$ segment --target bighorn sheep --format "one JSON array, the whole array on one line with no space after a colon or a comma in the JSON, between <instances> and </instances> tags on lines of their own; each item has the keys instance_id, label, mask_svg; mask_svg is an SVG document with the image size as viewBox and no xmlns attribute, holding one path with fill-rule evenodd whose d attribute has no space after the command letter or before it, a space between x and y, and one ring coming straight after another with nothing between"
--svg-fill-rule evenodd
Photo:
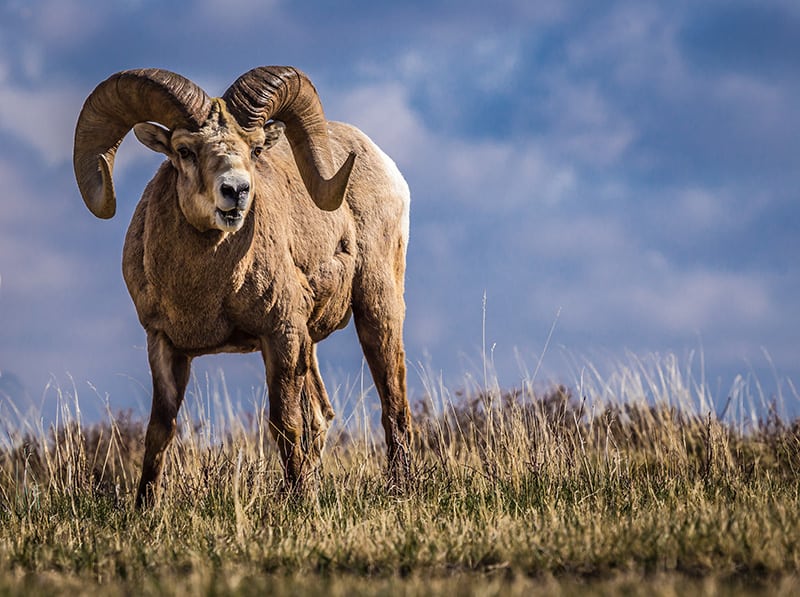
<instances>
[{"instance_id":1,"label":"bighorn sheep","mask_svg":"<svg viewBox=\"0 0 800 597\"><path fill-rule=\"evenodd\" d=\"M292 67L258 67L244 74L219 98L210 98L199 86L177 74L156 68L118 72L97 86L84 103L75 131L74 166L79 189L89 210L98 218L112 218L116 205L112 175L115 152L131 127L142 144L168 157L145 189L126 234L122 266L124 278L146 335L153 386L152 409L145 440L145 452L136 499L137 508L153 502L161 472L164 452L176 431L176 421L194 357L208 353L261 351L266 371L270 427L281 454L286 485L293 491L308 491L308 478L318 463L329 421L335 416L318 369L315 344L354 318L358 336L380 397L391 478L401 484L408 477L410 425L402 335L405 306L403 296L409 212L409 188L393 162L360 130L345 124L326 121L317 92L305 74Z\"/></svg>"}]
</instances>

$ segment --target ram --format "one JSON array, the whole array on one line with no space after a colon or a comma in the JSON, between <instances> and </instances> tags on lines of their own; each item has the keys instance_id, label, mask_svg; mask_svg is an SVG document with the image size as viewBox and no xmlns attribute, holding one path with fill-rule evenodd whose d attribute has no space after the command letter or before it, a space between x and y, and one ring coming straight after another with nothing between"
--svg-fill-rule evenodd
<instances>
[{"instance_id":1,"label":"ram","mask_svg":"<svg viewBox=\"0 0 800 597\"><path fill-rule=\"evenodd\" d=\"M395 164L364 133L349 125L326 121L316 89L305 74L292 67L256 67L238 78L220 98L210 98L198 85L175 73L159 69L121 71L99 84L86 100L75 127L74 172L85 204L96 217L111 218L117 209L112 175L116 150L130 129L144 145L167 157L145 189L130 223L123 250L123 275L145 333L154 390L136 506L147 506L155 501L165 450L176 433L177 419L194 357L211 353L260 351L265 364L270 428L281 455L286 486L290 491L309 492L333 411L316 363L316 344L354 319L358 337L381 400L390 480L401 486L409 474L411 421L406 394L405 356L402 338L404 274L409 222L409 190Z\"/></svg>"}]
</instances>

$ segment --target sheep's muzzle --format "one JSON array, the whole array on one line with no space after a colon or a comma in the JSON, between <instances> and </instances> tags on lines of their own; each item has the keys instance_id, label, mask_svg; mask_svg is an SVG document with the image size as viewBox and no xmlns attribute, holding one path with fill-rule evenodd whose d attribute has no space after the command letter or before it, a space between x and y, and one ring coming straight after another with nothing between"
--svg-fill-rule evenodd
<instances>
[{"instance_id":1,"label":"sheep's muzzle","mask_svg":"<svg viewBox=\"0 0 800 597\"><path fill-rule=\"evenodd\" d=\"M233 231L237 230L242 226L244 219L244 211L240 209L236 208L226 211L217 208L215 212L216 218L220 228L229 231Z\"/></svg>"}]
</instances>

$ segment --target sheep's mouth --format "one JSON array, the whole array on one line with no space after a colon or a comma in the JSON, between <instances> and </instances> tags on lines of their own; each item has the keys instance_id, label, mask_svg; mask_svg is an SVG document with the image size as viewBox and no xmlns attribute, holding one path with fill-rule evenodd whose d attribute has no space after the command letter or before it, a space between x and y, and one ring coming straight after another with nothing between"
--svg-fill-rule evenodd
<instances>
[{"instance_id":1,"label":"sheep's mouth","mask_svg":"<svg viewBox=\"0 0 800 597\"><path fill-rule=\"evenodd\" d=\"M236 227L241 224L245 213L241 210L236 208L226 211L216 208L216 214L219 222L227 227Z\"/></svg>"}]
</instances>

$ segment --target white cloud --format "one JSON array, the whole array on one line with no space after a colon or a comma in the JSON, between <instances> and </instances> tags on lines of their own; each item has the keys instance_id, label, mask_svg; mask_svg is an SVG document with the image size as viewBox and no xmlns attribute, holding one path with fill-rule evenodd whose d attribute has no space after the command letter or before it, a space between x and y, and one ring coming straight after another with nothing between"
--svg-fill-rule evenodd
<instances>
[{"instance_id":1,"label":"white cloud","mask_svg":"<svg viewBox=\"0 0 800 597\"><path fill-rule=\"evenodd\" d=\"M513 36L488 36L477 40L473 48L472 62L479 89L485 92L493 92L506 86L517 73L520 62L520 42Z\"/></svg>"},{"instance_id":2,"label":"white cloud","mask_svg":"<svg viewBox=\"0 0 800 597\"><path fill-rule=\"evenodd\" d=\"M698 86L711 97L716 105L730 109L740 117L736 119L736 127L753 137L753 141L758 143L761 139L785 135L789 131L796 131L800 122L796 117L797 91L788 86L738 73L725 73L704 82L698 82Z\"/></svg>"},{"instance_id":3,"label":"white cloud","mask_svg":"<svg viewBox=\"0 0 800 597\"><path fill-rule=\"evenodd\" d=\"M474 205L497 213L520 206L534 203L557 204L574 193L577 185L577 174L570 164L560 163L552 159L542 147L534 143L525 144L512 142L486 141L453 141L440 140L440 149L437 153L438 162L435 166L435 174L442 177L454 193L453 200Z\"/></svg>"},{"instance_id":4,"label":"white cloud","mask_svg":"<svg viewBox=\"0 0 800 597\"><path fill-rule=\"evenodd\" d=\"M251 0L200 0L192 9L191 19L197 19L201 22L210 22L225 27L238 27L241 23L253 18L254 12L270 16L273 21L277 16L276 14L281 4L281 0L262 0L256 3ZM226 35L225 31L219 34Z\"/></svg>"},{"instance_id":5,"label":"white cloud","mask_svg":"<svg viewBox=\"0 0 800 597\"><path fill-rule=\"evenodd\" d=\"M769 279L756 273L719 271L700 266L687 269L677 268L663 253L644 251L632 244L601 238L598 243L590 241L584 246L583 263L579 271L569 269L562 274L549 274L531 285L528 291L543 313L554 307L563 307L562 325L576 331L585 330L602 337L614 336L640 342L646 337L665 339L701 333L710 336L725 334L745 334L773 328L777 317L785 316L784 306L772 294ZM555 260L557 250L550 253L549 259Z\"/></svg>"},{"instance_id":6,"label":"white cloud","mask_svg":"<svg viewBox=\"0 0 800 597\"><path fill-rule=\"evenodd\" d=\"M4 285L0 295L6 304L19 309L36 297L45 297L60 293L71 293L74 289L80 267L75 258L74 252L63 246L54 246L54 240L50 235L52 231L67 229L71 214L78 213L81 205L59 200L52 196L54 186L46 185L20 197L13 197L10 209L0 210L0 271ZM6 189L26 189L32 185L25 180L37 180L41 175L36 168L0 161L0 184Z\"/></svg>"},{"instance_id":7,"label":"white cloud","mask_svg":"<svg viewBox=\"0 0 800 597\"><path fill-rule=\"evenodd\" d=\"M329 118L342 120L354 124L362 130L401 166L410 164L416 161L421 152L427 156L430 146L434 140L410 105L408 91L400 82L364 85L328 99L325 103L326 114Z\"/></svg>"},{"instance_id":8,"label":"white cloud","mask_svg":"<svg viewBox=\"0 0 800 597\"><path fill-rule=\"evenodd\" d=\"M547 263L560 263L572 270L576 267L596 272L596 263L617 263L622 257L639 252L631 236L627 233L618 218L599 214L592 214L589 209L577 214L548 212L526 224L524 234L518 234L513 237L513 253Z\"/></svg>"},{"instance_id":9,"label":"white cloud","mask_svg":"<svg viewBox=\"0 0 800 597\"><path fill-rule=\"evenodd\" d=\"M685 270L663 271L659 278L647 280L639 279L635 287L630 289L629 307L635 311L642 325L652 321L652 326L660 332L676 334L712 329L716 332L726 332L726 328L755 329L768 323L768 316L776 311L768 291L768 284L758 276L744 273L732 273L704 270Z\"/></svg>"},{"instance_id":10,"label":"white cloud","mask_svg":"<svg viewBox=\"0 0 800 597\"><path fill-rule=\"evenodd\" d=\"M715 228L727 227L733 219L740 218L742 215L731 209L731 203L726 201L721 195L704 188L693 187L678 193L676 198L669 210L675 215L679 215L680 222L679 226L685 229L683 233L687 232L686 227L695 233L711 230Z\"/></svg>"},{"instance_id":11,"label":"white cloud","mask_svg":"<svg viewBox=\"0 0 800 597\"><path fill-rule=\"evenodd\" d=\"M562 73L547 80L550 97L546 110L549 132L546 145L564 157L590 166L606 167L617 163L637 136L636 125L609 98L604 96L595 82L586 83L574 80Z\"/></svg>"},{"instance_id":12,"label":"white cloud","mask_svg":"<svg viewBox=\"0 0 800 597\"><path fill-rule=\"evenodd\" d=\"M0 114L0 129L7 131L37 151L46 165L55 166L71 160L74 129L82 102L81 94L74 89L66 87L47 86L34 89L27 89L11 84L8 80L0 82L0 105L4 106Z\"/></svg>"},{"instance_id":13,"label":"white cloud","mask_svg":"<svg viewBox=\"0 0 800 597\"><path fill-rule=\"evenodd\" d=\"M666 5L621 2L615 5L580 34L570 39L566 46L567 62L565 69L584 69L602 64L605 77L610 77L619 82L658 82L663 91L668 91L676 79L683 76L683 62L675 42L676 33L681 23L681 11Z\"/></svg>"},{"instance_id":14,"label":"white cloud","mask_svg":"<svg viewBox=\"0 0 800 597\"><path fill-rule=\"evenodd\" d=\"M611 222L590 219L549 251L542 250L541 259L553 264L564 263L564 268L543 276L528 289L540 313L546 314L558 306L563 308L560 329L572 347L602 344L618 347L679 350L691 345L696 337L704 338L709 357L729 370L743 366L743 357L752 358L763 344L776 351L783 366L793 370L789 355L797 352L788 340L793 336L793 292L781 288L774 276L744 267L723 269L706 263L703 237L699 233L684 229L684 233L695 237L697 260L694 264L679 263L669 252L662 251L648 235L630 235L619 223L625 215L614 212ZM716 218L716 200L705 194L711 203L688 224L700 231L705 220Z\"/></svg>"},{"instance_id":15,"label":"white cloud","mask_svg":"<svg viewBox=\"0 0 800 597\"><path fill-rule=\"evenodd\" d=\"M0 239L0 272L3 276L4 294L7 300L12 295L22 303L28 297L57 292L68 292L73 289L76 278L75 274L80 269L73 259L49 248L40 246L35 242L28 242L6 232Z\"/></svg>"},{"instance_id":16,"label":"white cloud","mask_svg":"<svg viewBox=\"0 0 800 597\"><path fill-rule=\"evenodd\" d=\"M396 161L403 171L448 193L443 201L465 203L491 210L502 210L534 201L556 204L575 191L577 175L572 165L555 162L548 154L546 143L487 140L467 140L449 137L426 128L419 116L411 106L409 89L400 82L362 86L330 100L327 110L328 114L350 122L361 128Z\"/></svg>"},{"instance_id":17,"label":"white cloud","mask_svg":"<svg viewBox=\"0 0 800 597\"><path fill-rule=\"evenodd\" d=\"M44 0L36 11L32 21L37 31L37 37L47 48L68 47L84 42L88 38L94 35L106 25L110 15L108 10L109 6L89 0Z\"/></svg>"}]
</instances>

